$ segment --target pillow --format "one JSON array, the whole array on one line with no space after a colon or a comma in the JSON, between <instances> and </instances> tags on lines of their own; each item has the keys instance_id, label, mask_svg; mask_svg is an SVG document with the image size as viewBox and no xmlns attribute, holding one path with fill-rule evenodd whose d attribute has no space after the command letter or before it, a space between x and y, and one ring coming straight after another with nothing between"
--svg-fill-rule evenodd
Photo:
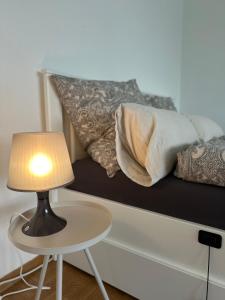
<instances>
[{"instance_id":1,"label":"pillow","mask_svg":"<svg viewBox=\"0 0 225 300\"><path fill-rule=\"evenodd\" d=\"M143 94L145 100L145 104L156 108L170 110L177 111L177 110L174 104L172 99L169 97L165 97L156 95L148 94Z\"/></svg>"},{"instance_id":2,"label":"pillow","mask_svg":"<svg viewBox=\"0 0 225 300\"><path fill-rule=\"evenodd\" d=\"M171 172L176 162L176 155L178 151L198 140L197 134L192 124L187 117L176 112L167 110L159 109L143 105L126 103L120 105L116 112L116 149L118 162L123 172L133 181L144 186L151 186Z\"/></svg>"},{"instance_id":3,"label":"pillow","mask_svg":"<svg viewBox=\"0 0 225 300\"><path fill-rule=\"evenodd\" d=\"M174 174L179 178L189 181L209 184L221 186L225 186L225 136L218 138L214 138L207 142L202 141L199 143L194 144L190 146L185 150L178 153L177 156L178 160L176 169Z\"/></svg>"},{"instance_id":4,"label":"pillow","mask_svg":"<svg viewBox=\"0 0 225 300\"><path fill-rule=\"evenodd\" d=\"M143 102L143 96L138 87L136 80L130 80L126 82L87 80L72 78L56 75L52 75L51 80L55 87L64 108L69 117L71 122L75 128L79 139L82 145L92 158L105 168L109 177L113 177L119 168L116 157L115 144L115 112L120 103L131 102Z\"/></svg>"},{"instance_id":5,"label":"pillow","mask_svg":"<svg viewBox=\"0 0 225 300\"><path fill-rule=\"evenodd\" d=\"M187 115L188 119L189 118L196 130L200 139L204 141L208 141L213 138L216 137L220 137L224 134L222 129L217 123L210 119L206 117L197 115Z\"/></svg>"}]
</instances>

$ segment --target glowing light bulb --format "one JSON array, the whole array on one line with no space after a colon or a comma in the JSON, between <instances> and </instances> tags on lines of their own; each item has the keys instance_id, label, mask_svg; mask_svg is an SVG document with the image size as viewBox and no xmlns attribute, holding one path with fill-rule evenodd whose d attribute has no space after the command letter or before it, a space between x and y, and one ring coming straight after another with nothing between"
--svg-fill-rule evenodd
<instances>
[{"instance_id":1,"label":"glowing light bulb","mask_svg":"<svg viewBox=\"0 0 225 300\"><path fill-rule=\"evenodd\" d=\"M52 162L48 157L47 155L40 153L37 154L31 158L29 165L29 169L32 174L36 176L41 176L39 177L45 176L50 173L50 172L52 169Z\"/></svg>"}]
</instances>

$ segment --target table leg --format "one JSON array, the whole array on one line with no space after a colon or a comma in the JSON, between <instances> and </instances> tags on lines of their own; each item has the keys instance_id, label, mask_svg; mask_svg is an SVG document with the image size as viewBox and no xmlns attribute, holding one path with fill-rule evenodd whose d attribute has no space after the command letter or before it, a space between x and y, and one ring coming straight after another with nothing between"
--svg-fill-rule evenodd
<instances>
[{"instance_id":1,"label":"table leg","mask_svg":"<svg viewBox=\"0 0 225 300\"><path fill-rule=\"evenodd\" d=\"M99 287L101 292L104 299L105 300L109 300L109 298L106 291L100 276L98 271L95 265L94 261L88 248L87 247L84 251L91 268L94 274Z\"/></svg>"},{"instance_id":2,"label":"table leg","mask_svg":"<svg viewBox=\"0 0 225 300\"><path fill-rule=\"evenodd\" d=\"M38 288L36 292L35 299L35 300L39 300L40 298L42 289L44 282L45 277L47 269L50 256L51 255L46 255L45 257L44 255L43 265L41 271L40 277L39 279Z\"/></svg>"},{"instance_id":3,"label":"table leg","mask_svg":"<svg viewBox=\"0 0 225 300\"><path fill-rule=\"evenodd\" d=\"M57 254L57 266L56 283L56 300L62 300L62 286L63 264L63 255L59 254L58 256Z\"/></svg>"}]
</instances>

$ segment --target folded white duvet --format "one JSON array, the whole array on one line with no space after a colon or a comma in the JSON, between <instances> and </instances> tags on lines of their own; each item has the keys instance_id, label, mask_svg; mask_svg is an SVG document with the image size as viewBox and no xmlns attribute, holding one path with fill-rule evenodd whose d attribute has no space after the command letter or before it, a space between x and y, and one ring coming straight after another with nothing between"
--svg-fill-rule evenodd
<instances>
[{"instance_id":1,"label":"folded white duvet","mask_svg":"<svg viewBox=\"0 0 225 300\"><path fill-rule=\"evenodd\" d=\"M120 105L116 112L116 149L118 162L123 172L133 181L144 186L151 186L164 177L171 171L176 160L176 154L187 145L192 143L198 140L198 135L194 127L189 118L176 112L172 111L164 110L142 105L128 103Z\"/></svg>"}]
</instances>

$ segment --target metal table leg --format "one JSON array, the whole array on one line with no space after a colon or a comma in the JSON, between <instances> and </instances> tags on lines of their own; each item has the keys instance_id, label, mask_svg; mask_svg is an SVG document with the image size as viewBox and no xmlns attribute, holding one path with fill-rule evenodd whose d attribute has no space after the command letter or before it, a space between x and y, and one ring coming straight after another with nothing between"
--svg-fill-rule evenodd
<instances>
[{"instance_id":1,"label":"metal table leg","mask_svg":"<svg viewBox=\"0 0 225 300\"><path fill-rule=\"evenodd\" d=\"M39 280L38 287L37 292L36 290L35 300L39 300L41 295L42 288L43 286L46 273L47 269L50 256L51 255L48 255L44 256L43 264Z\"/></svg>"},{"instance_id":2,"label":"metal table leg","mask_svg":"<svg viewBox=\"0 0 225 300\"><path fill-rule=\"evenodd\" d=\"M109 298L106 291L100 276L98 271L95 265L94 261L88 248L87 247L84 251L91 268L94 274L99 287L101 292L104 299L105 300L109 300Z\"/></svg>"},{"instance_id":3,"label":"metal table leg","mask_svg":"<svg viewBox=\"0 0 225 300\"><path fill-rule=\"evenodd\" d=\"M62 286L63 264L63 255L59 254L58 256L57 254L57 266L56 283L56 300L62 300Z\"/></svg>"}]
</instances>

